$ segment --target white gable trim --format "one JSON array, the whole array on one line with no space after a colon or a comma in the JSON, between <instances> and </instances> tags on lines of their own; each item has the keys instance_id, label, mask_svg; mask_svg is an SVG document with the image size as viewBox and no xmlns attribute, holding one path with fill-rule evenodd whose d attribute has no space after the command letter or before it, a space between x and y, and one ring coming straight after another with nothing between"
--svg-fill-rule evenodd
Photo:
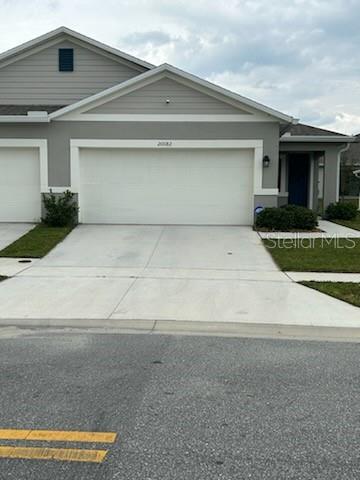
<instances>
[{"instance_id":1,"label":"white gable trim","mask_svg":"<svg viewBox=\"0 0 360 480\"><path fill-rule=\"evenodd\" d=\"M77 42L80 45L88 48L95 47L100 50L103 54L111 54L123 61L149 69L154 68L154 65L114 48L65 27L59 27L59 28L31 40L0 54L0 68L21 59L33 54L66 39L70 37L71 41Z\"/></svg>"},{"instance_id":2,"label":"white gable trim","mask_svg":"<svg viewBox=\"0 0 360 480\"><path fill-rule=\"evenodd\" d=\"M236 105L241 109L248 108L256 112L270 117L274 120L292 123L296 123L294 118L276 111L228 90L180 70L168 64L165 64L141 74L120 84L105 90L50 114L50 119L55 119L72 112L82 113L83 112L108 102L120 96L143 87L155 81L159 78L169 76L177 81L185 81L194 88L201 89L206 89L206 94L221 97L223 101Z\"/></svg>"}]
</instances>

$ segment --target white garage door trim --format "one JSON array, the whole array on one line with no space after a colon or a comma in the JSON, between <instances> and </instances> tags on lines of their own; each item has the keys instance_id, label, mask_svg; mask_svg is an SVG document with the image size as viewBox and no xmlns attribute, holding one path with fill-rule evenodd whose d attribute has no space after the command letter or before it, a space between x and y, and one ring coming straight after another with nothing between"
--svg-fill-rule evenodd
<instances>
[{"instance_id":1,"label":"white garage door trim","mask_svg":"<svg viewBox=\"0 0 360 480\"><path fill-rule=\"evenodd\" d=\"M0 139L0 147L11 148L39 148L40 174L40 193L44 193L49 192L48 177L48 166L47 139L19 139Z\"/></svg>"},{"instance_id":2,"label":"white garage door trim","mask_svg":"<svg viewBox=\"0 0 360 480\"><path fill-rule=\"evenodd\" d=\"M75 193L79 193L80 183L80 148L142 148L147 149L151 148L156 149L244 149L254 149L254 164L253 191L254 195L278 195L278 188L262 188L263 172L263 140L180 140L127 140L105 139L70 139L71 157L71 190Z\"/></svg>"}]
</instances>

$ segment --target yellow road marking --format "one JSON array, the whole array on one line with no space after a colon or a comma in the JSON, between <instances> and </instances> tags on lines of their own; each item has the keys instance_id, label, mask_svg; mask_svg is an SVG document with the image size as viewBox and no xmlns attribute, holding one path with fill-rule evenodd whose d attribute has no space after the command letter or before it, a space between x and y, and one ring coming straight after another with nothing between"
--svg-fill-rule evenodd
<instances>
[{"instance_id":1,"label":"yellow road marking","mask_svg":"<svg viewBox=\"0 0 360 480\"><path fill-rule=\"evenodd\" d=\"M107 450L95 450L73 449L42 448L30 447L32 448L20 447L0 446L0 458L26 459L49 460L69 461L80 462L87 462L102 463L108 452Z\"/></svg>"},{"instance_id":2,"label":"yellow road marking","mask_svg":"<svg viewBox=\"0 0 360 480\"><path fill-rule=\"evenodd\" d=\"M91 432L69 431L41 430L5 429L0 429L0 440L26 440L49 441L78 442L101 443L114 443L116 438L116 433L108 432Z\"/></svg>"}]
</instances>

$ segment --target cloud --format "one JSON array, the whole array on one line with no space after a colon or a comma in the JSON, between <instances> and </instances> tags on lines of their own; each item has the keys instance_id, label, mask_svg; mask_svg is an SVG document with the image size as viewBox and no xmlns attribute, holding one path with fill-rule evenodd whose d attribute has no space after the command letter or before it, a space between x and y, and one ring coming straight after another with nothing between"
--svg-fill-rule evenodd
<instances>
[{"instance_id":1,"label":"cloud","mask_svg":"<svg viewBox=\"0 0 360 480\"><path fill-rule=\"evenodd\" d=\"M124 37L123 40L125 43L136 46L137 45L141 45L142 47L150 45L152 46L159 47L171 43L172 37L168 34L164 32L158 31L149 31L145 32L140 32L132 33Z\"/></svg>"},{"instance_id":2,"label":"cloud","mask_svg":"<svg viewBox=\"0 0 360 480\"><path fill-rule=\"evenodd\" d=\"M228 0L222 3L215 0L122 0L104 0L100 3L94 0L34 0L30 2L23 0L0 0L2 27L0 34L0 49L4 50L63 24L156 64L168 62L277 109L299 117L302 121L350 133L358 133L360 129L360 30L357 25L360 0L293 0L287 2L280 0Z\"/></svg>"}]
</instances>

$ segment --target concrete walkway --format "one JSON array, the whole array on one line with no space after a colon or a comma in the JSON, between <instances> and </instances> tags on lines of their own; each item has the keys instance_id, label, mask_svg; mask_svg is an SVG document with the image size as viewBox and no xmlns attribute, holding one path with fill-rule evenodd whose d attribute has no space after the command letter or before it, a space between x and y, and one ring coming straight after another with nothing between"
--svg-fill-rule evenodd
<instances>
[{"instance_id":1,"label":"concrete walkway","mask_svg":"<svg viewBox=\"0 0 360 480\"><path fill-rule=\"evenodd\" d=\"M349 282L360 283L360 273L340 273L318 272L285 272L292 280L296 282L305 281L333 282Z\"/></svg>"},{"instance_id":2,"label":"concrete walkway","mask_svg":"<svg viewBox=\"0 0 360 480\"><path fill-rule=\"evenodd\" d=\"M74 327L91 322L106 326L120 322L135 326L142 322L194 322L210 324L247 324L312 326L357 328L360 324L359 310L355 307L295 283L275 265L256 232L247 227L189 227L80 225L46 257L0 284L0 323L61 324Z\"/></svg>"}]
</instances>

